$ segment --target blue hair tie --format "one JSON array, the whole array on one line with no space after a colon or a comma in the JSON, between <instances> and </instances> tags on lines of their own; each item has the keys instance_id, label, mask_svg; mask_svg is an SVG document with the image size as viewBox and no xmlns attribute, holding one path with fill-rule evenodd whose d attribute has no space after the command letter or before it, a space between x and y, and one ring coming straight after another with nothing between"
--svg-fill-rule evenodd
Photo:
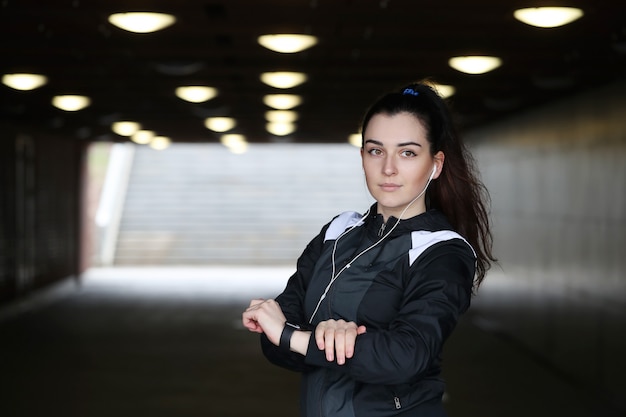
<instances>
[{"instance_id":1,"label":"blue hair tie","mask_svg":"<svg viewBox=\"0 0 626 417\"><path fill-rule=\"evenodd\" d=\"M420 93L416 91L411 88L405 88L402 93L404 95L409 95L418 96L419 94Z\"/></svg>"}]
</instances>

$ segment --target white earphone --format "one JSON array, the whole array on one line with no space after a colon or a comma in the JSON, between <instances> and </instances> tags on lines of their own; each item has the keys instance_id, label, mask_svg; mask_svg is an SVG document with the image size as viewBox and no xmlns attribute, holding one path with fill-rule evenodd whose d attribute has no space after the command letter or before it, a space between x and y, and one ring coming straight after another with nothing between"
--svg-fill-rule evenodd
<instances>
[{"instance_id":1,"label":"white earphone","mask_svg":"<svg viewBox=\"0 0 626 417\"><path fill-rule=\"evenodd\" d=\"M437 165L435 164L426 185L420 194L411 201L404 209L391 229L376 242L355 256L342 268L336 273L335 257L335 253L339 239L346 235L349 232L362 223L369 213L369 209L356 224L347 229L336 238L333 247L331 257L332 267L331 278L323 293L320 297L314 310L308 321L310 325L314 317L318 311L323 300L324 300L333 284L342 272L349 268L354 261L377 245L390 235L399 223L407 209L420 197L424 194L437 171Z\"/></svg>"},{"instance_id":2,"label":"white earphone","mask_svg":"<svg viewBox=\"0 0 626 417\"><path fill-rule=\"evenodd\" d=\"M430 176L429 181L433 181L432 180L437 171L437 166L436 164L433 166L433 170Z\"/></svg>"}]
</instances>

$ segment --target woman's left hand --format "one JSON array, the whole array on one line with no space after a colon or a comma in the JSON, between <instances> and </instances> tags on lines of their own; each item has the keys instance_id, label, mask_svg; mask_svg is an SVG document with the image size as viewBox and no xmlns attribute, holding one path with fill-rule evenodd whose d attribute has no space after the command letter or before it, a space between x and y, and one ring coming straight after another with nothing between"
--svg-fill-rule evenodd
<instances>
[{"instance_id":1,"label":"woman's left hand","mask_svg":"<svg viewBox=\"0 0 626 417\"><path fill-rule=\"evenodd\" d=\"M264 333L273 344L279 346L280 337L284 327L286 319L279 304L275 300L271 299L266 300L262 299L255 299L250 302L249 307L245 310L242 316L243 325L252 332L260 333Z\"/></svg>"},{"instance_id":2,"label":"woman's left hand","mask_svg":"<svg viewBox=\"0 0 626 417\"><path fill-rule=\"evenodd\" d=\"M366 327L362 325L360 326L353 322L347 322L343 320L332 320L323 321L318 324L315 330L315 338L317 346L321 350L325 350L326 358L329 362L333 361L336 355L337 364L341 365L345 364L346 359L353 358L356 336L366 333Z\"/></svg>"}]
</instances>

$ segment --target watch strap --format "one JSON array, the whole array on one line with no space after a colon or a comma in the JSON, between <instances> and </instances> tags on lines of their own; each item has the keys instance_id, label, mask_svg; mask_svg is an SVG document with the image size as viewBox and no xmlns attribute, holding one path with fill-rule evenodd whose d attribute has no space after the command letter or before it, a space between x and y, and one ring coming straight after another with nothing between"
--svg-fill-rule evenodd
<instances>
[{"instance_id":1,"label":"watch strap","mask_svg":"<svg viewBox=\"0 0 626 417\"><path fill-rule=\"evenodd\" d=\"M289 353L290 351L290 344L291 338L294 332L295 331L300 329L300 326L287 322L286 321L280 337L279 344L279 349L284 352Z\"/></svg>"}]
</instances>

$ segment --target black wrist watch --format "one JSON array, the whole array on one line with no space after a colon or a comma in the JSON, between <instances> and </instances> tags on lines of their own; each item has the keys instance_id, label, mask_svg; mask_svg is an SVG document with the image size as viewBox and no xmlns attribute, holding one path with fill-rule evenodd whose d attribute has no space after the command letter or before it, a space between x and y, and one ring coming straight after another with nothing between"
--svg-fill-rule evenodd
<instances>
[{"instance_id":1,"label":"black wrist watch","mask_svg":"<svg viewBox=\"0 0 626 417\"><path fill-rule=\"evenodd\" d=\"M286 321L280 337L279 345L279 349L284 352L289 353L290 351L290 341L293 334L295 330L300 330L300 326L287 322Z\"/></svg>"}]
</instances>

